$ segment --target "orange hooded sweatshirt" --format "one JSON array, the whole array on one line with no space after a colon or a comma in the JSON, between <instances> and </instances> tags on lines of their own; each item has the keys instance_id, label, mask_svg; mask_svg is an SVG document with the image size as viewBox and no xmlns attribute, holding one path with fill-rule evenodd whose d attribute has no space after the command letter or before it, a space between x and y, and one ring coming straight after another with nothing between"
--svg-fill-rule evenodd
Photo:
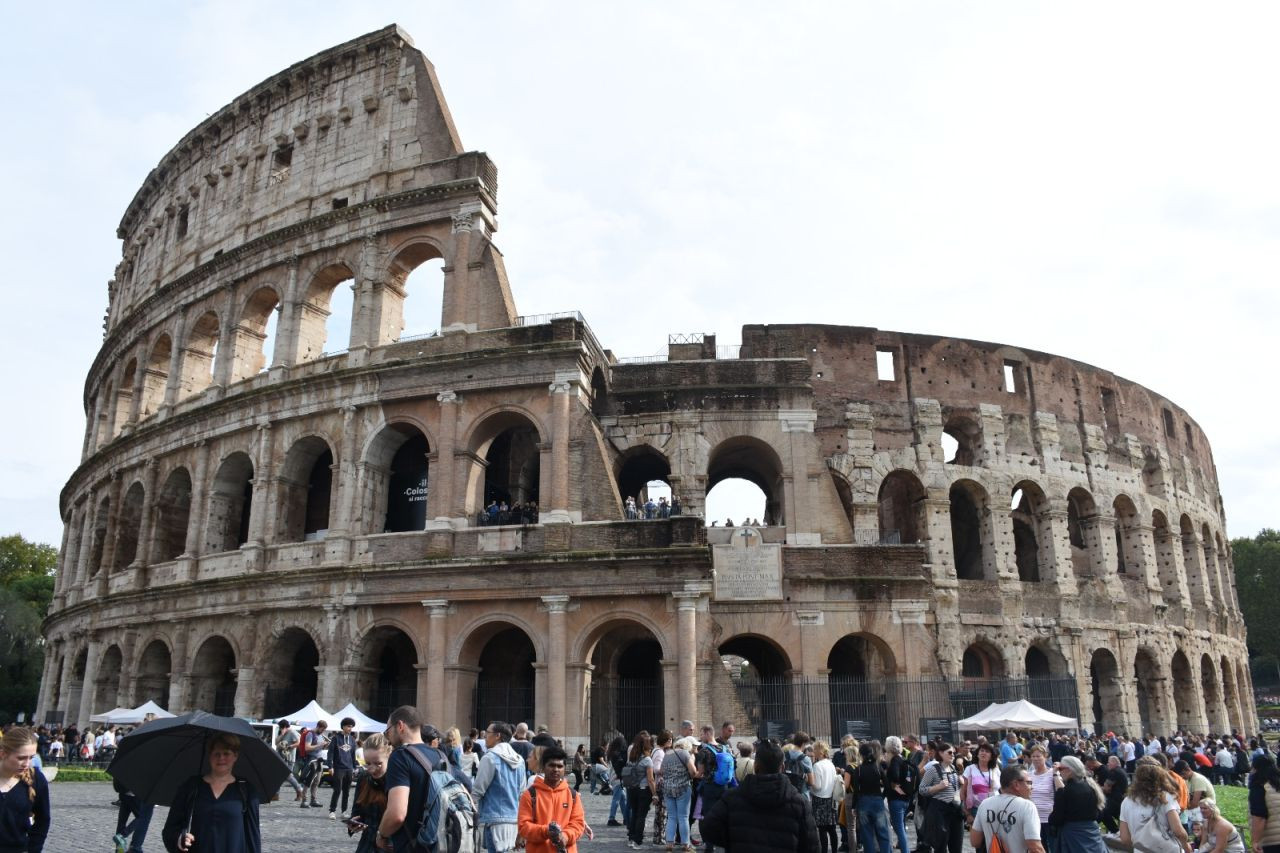
<instances>
[{"instance_id":1,"label":"orange hooded sweatshirt","mask_svg":"<svg viewBox=\"0 0 1280 853\"><path fill-rule=\"evenodd\" d=\"M555 789L548 787L541 775L533 779L532 786L521 795L518 814L518 835L526 840L527 853L555 853L555 846L549 841L548 824L554 820L560 826L567 853L573 853L577 850L576 843L585 830L585 821L581 799L563 779ZM536 789L536 814L534 799L531 795Z\"/></svg>"}]
</instances>

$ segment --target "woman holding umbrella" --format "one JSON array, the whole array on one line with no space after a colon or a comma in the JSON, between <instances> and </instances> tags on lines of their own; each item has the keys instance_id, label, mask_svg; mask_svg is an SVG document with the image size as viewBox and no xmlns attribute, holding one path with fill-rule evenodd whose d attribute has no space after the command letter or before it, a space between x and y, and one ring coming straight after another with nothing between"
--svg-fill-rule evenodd
<instances>
[{"instance_id":1,"label":"woman holding umbrella","mask_svg":"<svg viewBox=\"0 0 1280 853\"><path fill-rule=\"evenodd\" d=\"M0 741L0 849L29 851L33 853L40 853L50 828L50 804L48 783L42 773L32 765L32 758L36 753L37 741L30 729L15 727L4 734Z\"/></svg>"},{"instance_id":2,"label":"woman holding umbrella","mask_svg":"<svg viewBox=\"0 0 1280 853\"><path fill-rule=\"evenodd\" d=\"M234 775L232 771L240 753L240 738L233 734L219 732L209 736L207 750L210 769L206 775L189 778L178 789L163 830L164 847L171 853L262 853L259 823L259 795L254 786Z\"/></svg>"}]
</instances>

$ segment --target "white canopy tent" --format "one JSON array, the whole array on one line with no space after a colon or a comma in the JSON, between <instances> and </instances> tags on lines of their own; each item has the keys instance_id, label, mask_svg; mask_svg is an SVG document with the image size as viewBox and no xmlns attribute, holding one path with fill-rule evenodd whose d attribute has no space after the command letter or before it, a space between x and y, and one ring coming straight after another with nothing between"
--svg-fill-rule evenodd
<instances>
[{"instance_id":1,"label":"white canopy tent","mask_svg":"<svg viewBox=\"0 0 1280 853\"><path fill-rule=\"evenodd\" d=\"M1058 715L1041 708L1026 700L1019 700L1011 702L993 703L978 713L957 723L957 729L964 731L980 731L1010 729L1031 730L1073 730L1078 728L1078 721L1073 718Z\"/></svg>"},{"instance_id":2,"label":"white canopy tent","mask_svg":"<svg viewBox=\"0 0 1280 853\"><path fill-rule=\"evenodd\" d=\"M292 713L282 715L277 719L286 719L296 728L314 728L319 720L324 720L329 728L337 729L340 717L326 711L317 701L313 700L305 706Z\"/></svg>"},{"instance_id":3,"label":"white canopy tent","mask_svg":"<svg viewBox=\"0 0 1280 853\"><path fill-rule=\"evenodd\" d=\"M120 725L132 725L141 723L148 714L153 714L158 718L168 718L176 716L150 700L135 708L119 707L104 713L91 716L91 722Z\"/></svg>"},{"instance_id":4,"label":"white canopy tent","mask_svg":"<svg viewBox=\"0 0 1280 853\"><path fill-rule=\"evenodd\" d=\"M356 721L355 731L363 733L372 732L383 732L386 728L386 723L375 720L365 714L357 708L353 702L349 702L346 706L332 714L339 722L342 718L349 717Z\"/></svg>"},{"instance_id":5,"label":"white canopy tent","mask_svg":"<svg viewBox=\"0 0 1280 853\"><path fill-rule=\"evenodd\" d=\"M114 715L125 713L132 710L124 707L117 707L108 711L97 714L91 715L90 722L95 723L109 723L113 722L111 718Z\"/></svg>"}]
</instances>

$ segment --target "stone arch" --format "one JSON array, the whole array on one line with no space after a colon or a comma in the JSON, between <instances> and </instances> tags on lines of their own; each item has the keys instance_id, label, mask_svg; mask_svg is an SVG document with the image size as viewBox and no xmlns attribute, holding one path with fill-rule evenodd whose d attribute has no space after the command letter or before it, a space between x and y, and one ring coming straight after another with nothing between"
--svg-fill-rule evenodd
<instances>
[{"instance_id":1,"label":"stone arch","mask_svg":"<svg viewBox=\"0 0 1280 853\"><path fill-rule=\"evenodd\" d=\"M1143 570L1142 546L1139 531L1139 516L1133 501L1126 495L1120 494L1113 500L1116 552L1116 570L1118 574L1134 577L1142 577Z\"/></svg>"},{"instance_id":2,"label":"stone arch","mask_svg":"<svg viewBox=\"0 0 1280 853\"><path fill-rule=\"evenodd\" d=\"M607 375L600 365L596 365L592 371L590 384L591 390L591 411L597 418L605 416L611 412Z\"/></svg>"},{"instance_id":3,"label":"stone arch","mask_svg":"<svg viewBox=\"0 0 1280 853\"><path fill-rule=\"evenodd\" d=\"M471 710L473 723L477 726L493 720L534 725L536 686L536 663L542 661L534 632L505 616L496 616L476 624L465 634L459 647L459 695L465 696L464 690L472 696Z\"/></svg>"},{"instance_id":4,"label":"stone arch","mask_svg":"<svg viewBox=\"0 0 1280 853\"><path fill-rule=\"evenodd\" d=\"M1137 707L1139 718L1139 727L1142 732L1167 732L1168 721L1167 711L1164 707L1164 679L1157 654L1152 650L1144 647L1137 650L1134 660L1134 674Z\"/></svg>"},{"instance_id":5,"label":"stone arch","mask_svg":"<svg viewBox=\"0 0 1280 853\"><path fill-rule=\"evenodd\" d=\"M721 642L717 649L719 656L735 688L734 692L742 706L740 719L744 721L743 731L755 730L763 736L772 730L782 735L798 730L799 716L791 685L792 663L786 650L774 638L752 633L734 634Z\"/></svg>"},{"instance_id":6,"label":"stone arch","mask_svg":"<svg viewBox=\"0 0 1280 853\"><path fill-rule=\"evenodd\" d=\"M118 644L112 644L103 652L97 671L95 688L93 694L98 708L90 708L91 713L99 713L112 710L119 706L119 682L124 663L122 652Z\"/></svg>"},{"instance_id":7,"label":"stone arch","mask_svg":"<svg viewBox=\"0 0 1280 853\"><path fill-rule=\"evenodd\" d=\"M464 444L473 454L467 475L466 510L469 515L478 513L493 502L506 502L509 506L538 504L540 497L542 436L547 434L535 418L522 409L504 407L491 411L477 420Z\"/></svg>"},{"instance_id":8,"label":"stone arch","mask_svg":"<svg viewBox=\"0 0 1280 853\"><path fill-rule=\"evenodd\" d=\"M881 482L877 494L879 540L881 544L915 544L924 540L927 529L926 489L915 472L903 469L896 469L888 473Z\"/></svg>"},{"instance_id":9,"label":"stone arch","mask_svg":"<svg viewBox=\"0 0 1280 853\"><path fill-rule=\"evenodd\" d=\"M1041 639L1030 644L1024 657L1024 671L1029 679L1046 679L1070 677L1070 670L1068 661L1061 651L1052 644L1049 640Z\"/></svg>"},{"instance_id":10,"label":"stone arch","mask_svg":"<svg viewBox=\"0 0 1280 853\"><path fill-rule=\"evenodd\" d=\"M173 345L171 336L166 332L161 332L151 346L144 375L139 418L142 419L156 413L163 404L168 381Z\"/></svg>"},{"instance_id":11,"label":"stone arch","mask_svg":"<svg viewBox=\"0 0 1280 853\"><path fill-rule=\"evenodd\" d=\"M189 473L185 467L179 465L168 474L157 496L154 511L154 521L152 555L156 562L163 562L175 559L185 553L192 495L192 481Z\"/></svg>"},{"instance_id":12,"label":"stone arch","mask_svg":"<svg viewBox=\"0 0 1280 853\"><path fill-rule=\"evenodd\" d=\"M1208 653L1203 653L1200 660L1201 691L1210 730L1216 733L1223 731L1228 725L1228 721L1222 716L1223 703L1216 668L1212 658Z\"/></svg>"},{"instance_id":13,"label":"stone arch","mask_svg":"<svg viewBox=\"0 0 1280 853\"><path fill-rule=\"evenodd\" d=\"M963 479L953 483L949 490L950 514L954 564L957 578L963 580L994 580L996 575L994 564L994 539L988 495L985 488L973 480Z\"/></svg>"},{"instance_id":14,"label":"stone arch","mask_svg":"<svg viewBox=\"0 0 1280 853\"><path fill-rule=\"evenodd\" d=\"M179 400L201 393L212 383L220 335L221 323L215 311L206 311L195 320L187 331L181 356Z\"/></svg>"},{"instance_id":15,"label":"stone arch","mask_svg":"<svg viewBox=\"0 0 1280 853\"><path fill-rule=\"evenodd\" d=\"M327 322L332 313L331 308L341 285L348 280L354 282L355 274L351 266L341 260L321 266L309 279L297 308L296 324L297 330L297 344L296 361L300 363L318 359L327 351L339 351L349 348L351 328L347 329L347 339L330 341ZM344 294L342 298L354 305L354 290L349 296Z\"/></svg>"},{"instance_id":16,"label":"stone arch","mask_svg":"<svg viewBox=\"0 0 1280 853\"><path fill-rule=\"evenodd\" d=\"M828 682L828 705L833 732L845 732L853 721L869 722L873 732L886 732L892 730L894 708L887 690L888 681L896 675L897 669L892 650L879 636L865 632L846 634L834 644L827 656Z\"/></svg>"},{"instance_id":17,"label":"stone arch","mask_svg":"<svg viewBox=\"0 0 1280 853\"><path fill-rule=\"evenodd\" d=\"M1035 582L1048 579L1055 569L1051 544L1053 534L1048 515L1049 503L1043 491L1037 483L1031 480L1022 480L1013 487L1010 516L1015 553L1015 560L1020 581Z\"/></svg>"},{"instance_id":18,"label":"stone arch","mask_svg":"<svg viewBox=\"0 0 1280 853\"><path fill-rule=\"evenodd\" d=\"M1199 716L1195 704L1200 693L1199 688L1195 685L1189 660L1181 649L1176 649L1172 657L1170 667L1175 707L1177 729L1192 730L1200 727Z\"/></svg>"},{"instance_id":19,"label":"stone arch","mask_svg":"<svg viewBox=\"0 0 1280 853\"><path fill-rule=\"evenodd\" d=\"M279 295L274 287L262 286L253 291L244 304L233 332L232 345L232 361L230 382L234 382L254 377L269 365L270 354L265 352L265 344L268 338L268 328L280 305Z\"/></svg>"},{"instance_id":20,"label":"stone arch","mask_svg":"<svg viewBox=\"0 0 1280 853\"><path fill-rule=\"evenodd\" d=\"M234 703L237 686L236 674L237 656L231 641L221 634L214 634L205 638L198 647L191 666L191 685L190 702L193 709L205 710L223 716L231 716L234 712Z\"/></svg>"},{"instance_id":21,"label":"stone arch","mask_svg":"<svg viewBox=\"0 0 1280 853\"><path fill-rule=\"evenodd\" d=\"M429 456L432 446L425 431L416 421L394 420L382 426L366 446L364 455L366 523L370 533L419 531L426 527L429 483Z\"/></svg>"},{"instance_id":22,"label":"stone arch","mask_svg":"<svg viewBox=\"0 0 1280 853\"><path fill-rule=\"evenodd\" d=\"M635 498L637 506L641 512L648 496L648 482L661 481L670 485L671 467L666 455L651 445L639 444L630 448L622 454L617 463L616 478L621 499L624 503L627 497Z\"/></svg>"},{"instance_id":23,"label":"stone arch","mask_svg":"<svg viewBox=\"0 0 1280 853\"><path fill-rule=\"evenodd\" d=\"M977 638L964 649L961 660L961 677L967 679L985 679L1002 678L1008 673L1002 652L993 642L982 638Z\"/></svg>"},{"instance_id":24,"label":"stone arch","mask_svg":"<svg viewBox=\"0 0 1280 853\"><path fill-rule=\"evenodd\" d=\"M1111 729L1119 731L1124 729L1123 686L1118 664L1114 655L1109 649L1099 648L1092 653L1090 661L1090 690L1095 732Z\"/></svg>"},{"instance_id":25,"label":"stone arch","mask_svg":"<svg viewBox=\"0 0 1280 853\"><path fill-rule=\"evenodd\" d=\"M134 382L137 372L137 357L129 359L119 377L111 417L108 438L115 438L129 421L131 412L134 392Z\"/></svg>"},{"instance_id":26,"label":"stone arch","mask_svg":"<svg viewBox=\"0 0 1280 853\"><path fill-rule=\"evenodd\" d=\"M1221 569L1217 559L1217 552L1214 546L1214 538L1208 523L1206 522L1201 524L1201 544L1204 556L1204 569L1209 582L1210 605L1217 607L1221 605L1224 601L1222 586Z\"/></svg>"},{"instance_id":27,"label":"stone arch","mask_svg":"<svg viewBox=\"0 0 1280 853\"><path fill-rule=\"evenodd\" d=\"M312 433L296 440L286 454L278 476L278 517L277 542L296 542L323 538L329 527L331 507L333 500L333 478L335 459L331 444L325 438Z\"/></svg>"},{"instance_id":28,"label":"stone arch","mask_svg":"<svg viewBox=\"0 0 1280 853\"><path fill-rule=\"evenodd\" d=\"M402 705L417 705L418 665L422 658L414 638L414 631L407 626L392 620L381 620L369 628L359 640L359 671L355 692L362 706L370 709L369 714L375 719L386 719L392 710Z\"/></svg>"},{"instance_id":29,"label":"stone arch","mask_svg":"<svg viewBox=\"0 0 1280 853\"><path fill-rule=\"evenodd\" d=\"M1074 487L1069 491L1067 499L1068 521L1068 535L1071 551L1073 570L1077 576L1093 576L1101 573L1101 555L1097 537L1097 511L1096 504L1091 494L1082 487Z\"/></svg>"},{"instance_id":30,"label":"stone arch","mask_svg":"<svg viewBox=\"0 0 1280 853\"><path fill-rule=\"evenodd\" d=\"M1152 529L1158 573L1163 599L1166 604L1183 604L1182 584L1179 577L1175 539L1166 516L1159 509L1152 512Z\"/></svg>"},{"instance_id":31,"label":"stone arch","mask_svg":"<svg viewBox=\"0 0 1280 853\"><path fill-rule=\"evenodd\" d=\"M1199 547L1194 525L1189 515L1183 513L1179 520L1179 525L1184 569L1192 603L1205 604L1205 578L1201 551Z\"/></svg>"},{"instance_id":32,"label":"stone arch","mask_svg":"<svg viewBox=\"0 0 1280 853\"><path fill-rule=\"evenodd\" d=\"M722 481L729 479L747 480L761 490L765 495L764 525L786 525L786 513L783 482L785 471L782 461L777 452L770 444L753 436L739 435L727 438L718 443L709 453L706 476L707 495Z\"/></svg>"},{"instance_id":33,"label":"stone arch","mask_svg":"<svg viewBox=\"0 0 1280 853\"><path fill-rule=\"evenodd\" d=\"M449 263L445 249L430 237L418 236L404 241L391 250L385 280L389 285L381 289L381 320L377 344L386 344L399 340L406 329L405 316L405 301L414 297L407 286L409 277L414 271L427 262L438 260ZM439 289L441 295L440 330L446 311L445 300L449 297L442 283ZM437 292L433 285L432 292Z\"/></svg>"},{"instance_id":34,"label":"stone arch","mask_svg":"<svg viewBox=\"0 0 1280 853\"><path fill-rule=\"evenodd\" d=\"M609 732L620 731L629 739L641 730L656 732L666 727L664 668L664 649L659 633L641 620L615 616L595 625L579 646L592 667L590 674L590 730L593 743L598 742Z\"/></svg>"},{"instance_id":35,"label":"stone arch","mask_svg":"<svg viewBox=\"0 0 1280 853\"><path fill-rule=\"evenodd\" d=\"M264 692L263 718L274 718L297 710L316 698L318 693L318 669L322 661L321 644L307 626L289 625L273 632L264 661L259 666L263 678Z\"/></svg>"},{"instance_id":36,"label":"stone arch","mask_svg":"<svg viewBox=\"0 0 1280 853\"><path fill-rule=\"evenodd\" d=\"M112 572L122 571L134 563L138 556L139 537L145 500L145 489L140 481L135 481L129 487L125 494L117 520L116 542Z\"/></svg>"},{"instance_id":37,"label":"stone arch","mask_svg":"<svg viewBox=\"0 0 1280 853\"><path fill-rule=\"evenodd\" d=\"M253 463L247 453L235 450L222 460L213 478L208 501L205 553L214 553L235 550L248 541L249 526L252 509L252 483L254 475Z\"/></svg>"},{"instance_id":38,"label":"stone arch","mask_svg":"<svg viewBox=\"0 0 1280 853\"><path fill-rule=\"evenodd\" d=\"M135 700L140 704L149 700L154 701L167 711L169 707L170 695L170 686L173 668L171 650L168 642L158 636L141 644L142 652L134 669L137 673Z\"/></svg>"},{"instance_id":39,"label":"stone arch","mask_svg":"<svg viewBox=\"0 0 1280 853\"><path fill-rule=\"evenodd\" d=\"M980 421L970 413L954 411L947 414L943 429L944 463L965 466L974 466L980 464L984 454L982 427Z\"/></svg>"}]
</instances>

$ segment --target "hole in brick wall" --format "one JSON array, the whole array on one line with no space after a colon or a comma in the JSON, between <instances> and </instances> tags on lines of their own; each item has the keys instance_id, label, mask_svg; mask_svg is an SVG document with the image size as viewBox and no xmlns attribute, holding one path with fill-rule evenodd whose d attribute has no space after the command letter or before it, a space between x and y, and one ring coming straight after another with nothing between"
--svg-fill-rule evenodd
<instances>
[{"instance_id":1,"label":"hole in brick wall","mask_svg":"<svg viewBox=\"0 0 1280 853\"><path fill-rule=\"evenodd\" d=\"M1114 391L1108 388L1102 388L1100 391L1102 399L1103 409L1104 425L1108 432L1117 432L1119 428L1119 421L1116 401Z\"/></svg>"},{"instance_id":2,"label":"hole in brick wall","mask_svg":"<svg viewBox=\"0 0 1280 853\"><path fill-rule=\"evenodd\" d=\"M944 455L944 461L947 463L954 463L959 449L959 443L956 438L949 434L944 433L941 439Z\"/></svg>"},{"instance_id":3,"label":"hole in brick wall","mask_svg":"<svg viewBox=\"0 0 1280 853\"><path fill-rule=\"evenodd\" d=\"M1193 435L1192 429L1188 423L1184 423L1186 442L1189 448L1194 446Z\"/></svg>"},{"instance_id":4,"label":"hole in brick wall","mask_svg":"<svg viewBox=\"0 0 1280 853\"><path fill-rule=\"evenodd\" d=\"M1166 436L1170 438L1176 438L1176 431L1175 424L1172 412L1168 409L1162 409L1164 428Z\"/></svg>"},{"instance_id":5,"label":"hole in brick wall","mask_svg":"<svg viewBox=\"0 0 1280 853\"><path fill-rule=\"evenodd\" d=\"M176 236L180 239L187 235L189 226L189 208L185 206L180 208L177 215L176 230Z\"/></svg>"},{"instance_id":6,"label":"hole in brick wall","mask_svg":"<svg viewBox=\"0 0 1280 853\"><path fill-rule=\"evenodd\" d=\"M1006 360L1003 365L1004 389L1007 393L1023 394L1024 390L1024 381L1023 368L1021 363L1016 361Z\"/></svg>"},{"instance_id":7,"label":"hole in brick wall","mask_svg":"<svg viewBox=\"0 0 1280 853\"><path fill-rule=\"evenodd\" d=\"M896 377L894 351L890 350L877 350L876 354L877 372L878 380L883 381L895 381Z\"/></svg>"},{"instance_id":8,"label":"hole in brick wall","mask_svg":"<svg viewBox=\"0 0 1280 853\"><path fill-rule=\"evenodd\" d=\"M334 198L332 201L332 209L336 210L348 207L348 198L343 197L341 198Z\"/></svg>"},{"instance_id":9,"label":"hole in brick wall","mask_svg":"<svg viewBox=\"0 0 1280 853\"><path fill-rule=\"evenodd\" d=\"M293 152L292 145L275 150L272 159L272 166L268 176L268 187L284 182L289 176Z\"/></svg>"}]
</instances>

